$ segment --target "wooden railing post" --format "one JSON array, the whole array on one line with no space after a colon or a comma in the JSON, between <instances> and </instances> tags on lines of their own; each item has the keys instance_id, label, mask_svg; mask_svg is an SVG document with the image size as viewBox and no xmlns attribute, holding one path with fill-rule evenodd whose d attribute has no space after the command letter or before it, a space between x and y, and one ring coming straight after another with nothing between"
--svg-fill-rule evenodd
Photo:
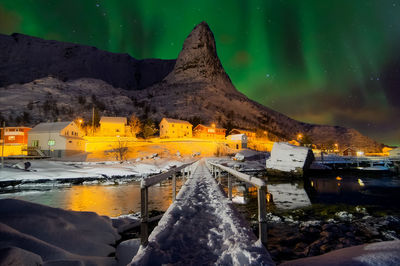
<instances>
[{"instance_id":1,"label":"wooden railing post","mask_svg":"<svg viewBox=\"0 0 400 266\"><path fill-rule=\"evenodd\" d=\"M172 201L173 203L176 199L176 173L173 173L172 178Z\"/></svg>"},{"instance_id":2,"label":"wooden railing post","mask_svg":"<svg viewBox=\"0 0 400 266\"><path fill-rule=\"evenodd\" d=\"M263 186L257 188L258 200L258 212L259 232L259 238L264 245L266 245L267 241L267 230L266 211L266 195L265 197L266 192L266 188L267 187Z\"/></svg>"},{"instance_id":3,"label":"wooden railing post","mask_svg":"<svg viewBox=\"0 0 400 266\"><path fill-rule=\"evenodd\" d=\"M146 187L142 188L141 189L141 244L144 246L146 246L148 242L148 188Z\"/></svg>"},{"instance_id":4,"label":"wooden railing post","mask_svg":"<svg viewBox=\"0 0 400 266\"><path fill-rule=\"evenodd\" d=\"M229 200L232 200L232 180L231 175L232 174L228 173L228 196Z\"/></svg>"},{"instance_id":5,"label":"wooden railing post","mask_svg":"<svg viewBox=\"0 0 400 266\"><path fill-rule=\"evenodd\" d=\"M222 184L221 173L221 169L219 169L218 176L219 176L219 180L218 183L221 184Z\"/></svg>"}]
</instances>

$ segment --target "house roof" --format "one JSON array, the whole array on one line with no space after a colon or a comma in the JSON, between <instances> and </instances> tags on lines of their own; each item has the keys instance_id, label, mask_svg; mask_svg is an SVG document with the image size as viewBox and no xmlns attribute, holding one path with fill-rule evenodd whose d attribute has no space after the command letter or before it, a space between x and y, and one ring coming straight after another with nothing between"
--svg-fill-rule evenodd
<instances>
[{"instance_id":1,"label":"house roof","mask_svg":"<svg viewBox=\"0 0 400 266\"><path fill-rule=\"evenodd\" d=\"M127 122L127 118L125 117L108 117L102 116L100 120L100 123L109 123L122 124L120 123L126 124Z\"/></svg>"},{"instance_id":2,"label":"house roof","mask_svg":"<svg viewBox=\"0 0 400 266\"><path fill-rule=\"evenodd\" d=\"M255 132L254 131L239 129L235 128L233 129L229 132L233 132L236 131L242 133L250 133L255 134Z\"/></svg>"},{"instance_id":3,"label":"house roof","mask_svg":"<svg viewBox=\"0 0 400 266\"><path fill-rule=\"evenodd\" d=\"M169 123L173 123L186 124L192 126L192 124L187 121L183 120L168 118L162 118L164 119Z\"/></svg>"},{"instance_id":4,"label":"house roof","mask_svg":"<svg viewBox=\"0 0 400 266\"><path fill-rule=\"evenodd\" d=\"M73 122L71 121L67 122L59 122L45 123L41 123L32 128L29 132L29 134L36 133L46 133L59 132Z\"/></svg>"},{"instance_id":5,"label":"house roof","mask_svg":"<svg viewBox=\"0 0 400 266\"><path fill-rule=\"evenodd\" d=\"M194 129L195 129L199 127L210 128L214 129L227 130L223 128L219 128L215 127L215 128L211 126L207 126L202 124L198 124Z\"/></svg>"}]
</instances>

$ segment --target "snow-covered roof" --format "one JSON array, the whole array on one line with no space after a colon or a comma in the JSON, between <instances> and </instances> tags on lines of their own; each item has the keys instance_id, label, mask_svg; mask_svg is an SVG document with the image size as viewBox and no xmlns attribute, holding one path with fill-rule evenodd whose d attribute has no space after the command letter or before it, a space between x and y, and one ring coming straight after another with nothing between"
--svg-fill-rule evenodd
<instances>
[{"instance_id":1,"label":"snow-covered roof","mask_svg":"<svg viewBox=\"0 0 400 266\"><path fill-rule=\"evenodd\" d=\"M288 143L284 142L275 142L272 149L270 158L266 162L266 169L273 169L283 171L285 172L296 171L297 167L303 169L308 159L313 159L313 155L311 149L307 147L303 147L292 145ZM312 158L308 157L312 156Z\"/></svg>"},{"instance_id":2,"label":"snow-covered roof","mask_svg":"<svg viewBox=\"0 0 400 266\"><path fill-rule=\"evenodd\" d=\"M73 122L71 121L67 122L57 122L45 123L41 123L32 128L29 132L29 134L36 133L46 133L59 132Z\"/></svg>"},{"instance_id":3,"label":"snow-covered roof","mask_svg":"<svg viewBox=\"0 0 400 266\"><path fill-rule=\"evenodd\" d=\"M183 120L168 118L164 118L162 119L168 122L168 123L172 123L185 124L192 126L192 124L187 121Z\"/></svg>"},{"instance_id":4,"label":"snow-covered roof","mask_svg":"<svg viewBox=\"0 0 400 266\"><path fill-rule=\"evenodd\" d=\"M120 123L124 124L127 124L127 118L125 117L108 117L102 116L100 120L100 123L109 123L122 124Z\"/></svg>"}]
</instances>

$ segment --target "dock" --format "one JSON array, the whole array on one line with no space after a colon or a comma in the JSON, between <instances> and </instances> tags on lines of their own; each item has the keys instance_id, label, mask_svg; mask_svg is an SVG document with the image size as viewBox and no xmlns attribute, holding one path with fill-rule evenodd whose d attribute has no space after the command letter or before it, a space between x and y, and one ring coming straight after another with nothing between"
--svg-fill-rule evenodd
<instances>
[{"instance_id":1,"label":"dock","mask_svg":"<svg viewBox=\"0 0 400 266\"><path fill-rule=\"evenodd\" d=\"M275 265L261 240L256 237L248 223L235 209L231 200L227 197L217 182L223 169L214 164L209 164L203 159L190 166L190 170L185 171L187 179L176 197L173 203L162 217L157 227L153 230L148 239L145 238L131 265L155 265L168 264L191 265L233 265ZM246 174L241 174L244 179L258 184L262 193L265 189L263 182L256 178L251 179ZM143 194L142 199L147 200L147 186L153 183L152 181L143 182ZM146 204L142 206L143 221L147 222L146 213L147 209ZM146 232L147 228L143 225L142 230ZM262 222L265 223L265 217L261 217ZM174 172L173 177L173 183L176 177ZM229 174L230 169L225 169ZM266 228L262 227L266 234ZM262 208L266 207L263 203Z\"/></svg>"}]
</instances>

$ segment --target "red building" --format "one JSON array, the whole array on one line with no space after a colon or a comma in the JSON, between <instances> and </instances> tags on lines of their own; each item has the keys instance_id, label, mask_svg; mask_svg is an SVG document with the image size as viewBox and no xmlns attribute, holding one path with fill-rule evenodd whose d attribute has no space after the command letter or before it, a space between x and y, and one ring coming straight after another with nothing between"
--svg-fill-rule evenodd
<instances>
[{"instance_id":1,"label":"red building","mask_svg":"<svg viewBox=\"0 0 400 266\"><path fill-rule=\"evenodd\" d=\"M5 144L27 144L28 140L28 132L32 129L28 127L7 127L5 128L5 132L3 135L3 128L0 129L1 135L1 143L5 138Z\"/></svg>"},{"instance_id":2,"label":"red building","mask_svg":"<svg viewBox=\"0 0 400 266\"><path fill-rule=\"evenodd\" d=\"M226 129L222 128L217 128L213 125L214 126L207 126L200 124L193 129L193 136L196 137L200 138L219 139L225 139Z\"/></svg>"}]
</instances>

